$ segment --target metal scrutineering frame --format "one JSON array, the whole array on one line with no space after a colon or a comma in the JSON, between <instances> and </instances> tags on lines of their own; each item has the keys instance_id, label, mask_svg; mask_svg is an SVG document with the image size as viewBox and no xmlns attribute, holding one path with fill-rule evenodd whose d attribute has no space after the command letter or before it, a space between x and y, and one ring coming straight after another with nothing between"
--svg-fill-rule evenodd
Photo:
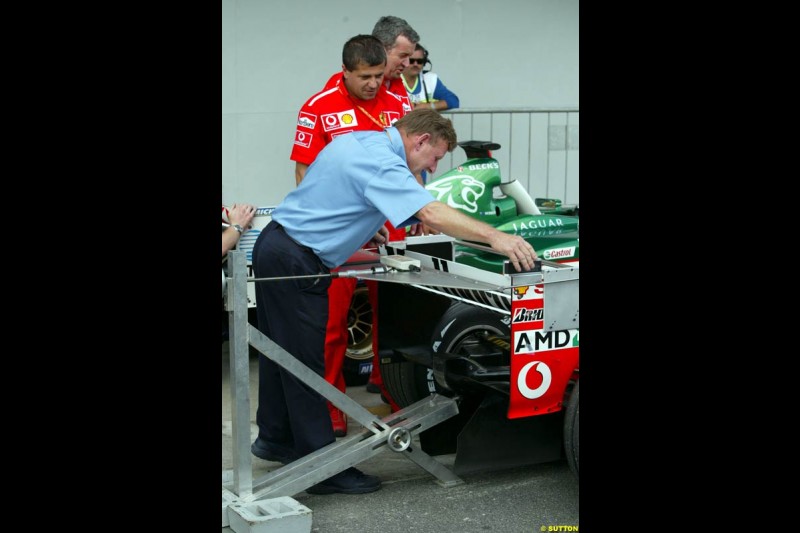
<instances>
[{"instance_id":1,"label":"metal scrutineering frame","mask_svg":"<svg viewBox=\"0 0 800 533\"><path fill-rule=\"evenodd\" d=\"M229 313L229 336L231 383L233 472L223 472L223 528L226 524L226 506L235 512L256 505L264 499L292 496L318 483L387 449L402 454L434 476L440 485L447 487L463 483L452 471L410 443L415 435L457 414L458 408L455 400L439 395L433 395L383 418L377 417L314 372L247 322L247 281L247 269L245 252L231 251L228 258L231 273L227 285L226 309ZM365 428L265 475L253 480L250 430L249 349L251 345L307 385L313 388Z\"/></svg>"}]
</instances>

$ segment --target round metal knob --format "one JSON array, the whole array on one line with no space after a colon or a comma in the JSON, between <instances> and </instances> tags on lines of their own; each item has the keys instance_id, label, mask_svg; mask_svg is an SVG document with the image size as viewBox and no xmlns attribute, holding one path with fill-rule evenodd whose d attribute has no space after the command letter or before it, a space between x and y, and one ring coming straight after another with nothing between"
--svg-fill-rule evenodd
<instances>
[{"instance_id":1,"label":"round metal knob","mask_svg":"<svg viewBox=\"0 0 800 533\"><path fill-rule=\"evenodd\" d=\"M411 435L409 431L402 427L398 427L390 430L387 440L387 444L392 451L400 452L404 451L410 446L411 440Z\"/></svg>"}]
</instances>

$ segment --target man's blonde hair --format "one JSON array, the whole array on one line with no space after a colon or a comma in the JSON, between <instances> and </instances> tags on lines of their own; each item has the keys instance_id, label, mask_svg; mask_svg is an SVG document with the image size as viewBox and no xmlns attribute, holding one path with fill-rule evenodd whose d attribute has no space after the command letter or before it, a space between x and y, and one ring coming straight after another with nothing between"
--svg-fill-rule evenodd
<instances>
[{"instance_id":1,"label":"man's blonde hair","mask_svg":"<svg viewBox=\"0 0 800 533\"><path fill-rule=\"evenodd\" d=\"M430 144L436 144L440 139L444 139L448 144L448 152L452 152L457 147L457 137L451 120L444 117L436 110L425 108L418 108L413 110L395 122L393 125L406 134L416 134L429 133L431 136Z\"/></svg>"}]
</instances>

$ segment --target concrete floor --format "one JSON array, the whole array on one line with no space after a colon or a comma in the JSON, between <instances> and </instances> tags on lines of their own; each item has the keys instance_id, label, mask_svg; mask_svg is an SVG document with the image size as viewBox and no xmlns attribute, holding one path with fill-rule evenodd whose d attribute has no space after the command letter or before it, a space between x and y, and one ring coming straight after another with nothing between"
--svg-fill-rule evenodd
<instances>
[{"instance_id":1,"label":"concrete floor","mask_svg":"<svg viewBox=\"0 0 800 533\"><path fill-rule=\"evenodd\" d=\"M446 488L438 484L433 476L400 453L386 450L356 466L364 472L379 476L383 482L381 490L363 495L313 495L302 492L293 496L296 501L312 510L312 533L355 533L404 533L408 532L465 533L477 532L522 533L551 530L558 531L557 526L572 526L576 531L579 524L578 482L564 461L522 467L496 472L463 475L464 484ZM230 373L227 341L222 346L223 405L222 416L222 472L232 470L231 436ZM380 395L368 393L364 386L348 387L347 394L376 415L383 417L390 413L389 407L381 401ZM251 435L256 436L255 416L257 405L258 359L250 357ZM283 466L253 457L253 478ZM455 455L435 456L437 461L449 467L453 465ZM222 533L233 532L228 526Z\"/></svg>"}]
</instances>

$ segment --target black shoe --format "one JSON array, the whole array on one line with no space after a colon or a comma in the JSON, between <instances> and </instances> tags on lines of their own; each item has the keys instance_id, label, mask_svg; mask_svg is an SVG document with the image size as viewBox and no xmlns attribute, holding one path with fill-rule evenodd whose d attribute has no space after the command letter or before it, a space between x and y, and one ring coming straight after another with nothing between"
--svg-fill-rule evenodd
<instances>
[{"instance_id":1,"label":"black shoe","mask_svg":"<svg viewBox=\"0 0 800 533\"><path fill-rule=\"evenodd\" d=\"M251 453L257 457L269 461L278 462L284 464L291 463L301 457L293 450L280 445L270 444L258 437L251 446Z\"/></svg>"},{"instance_id":2,"label":"black shoe","mask_svg":"<svg viewBox=\"0 0 800 533\"><path fill-rule=\"evenodd\" d=\"M376 476L368 475L353 467L350 467L342 472L331 477L326 480L306 489L306 492L310 494L321 495L336 493L353 494L360 494L372 492L381 488L381 480Z\"/></svg>"},{"instance_id":3,"label":"black shoe","mask_svg":"<svg viewBox=\"0 0 800 533\"><path fill-rule=\"evenodd\" d=\"M372 393L380 393L381 391L380 387L372 382L368 382L366 385L366 391Z\"/></svg>"}]
</instances>

